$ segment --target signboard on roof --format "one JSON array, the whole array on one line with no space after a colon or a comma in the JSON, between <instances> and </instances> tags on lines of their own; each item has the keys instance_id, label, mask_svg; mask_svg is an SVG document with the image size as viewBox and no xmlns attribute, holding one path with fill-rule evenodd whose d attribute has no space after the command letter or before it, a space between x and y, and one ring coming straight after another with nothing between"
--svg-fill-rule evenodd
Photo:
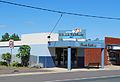
<instances>
[{"instance_id":1,"label":"signboard on roof","mask_svg":"<svg viewBox=\"0 0 120 82\"><path fill-rule=\"evenodd\" d=\"M86 31L82 29L77 28L73 30L63 30L59 31L59 39L85 39L86 37Z\"/></svg>"}]
</instances>

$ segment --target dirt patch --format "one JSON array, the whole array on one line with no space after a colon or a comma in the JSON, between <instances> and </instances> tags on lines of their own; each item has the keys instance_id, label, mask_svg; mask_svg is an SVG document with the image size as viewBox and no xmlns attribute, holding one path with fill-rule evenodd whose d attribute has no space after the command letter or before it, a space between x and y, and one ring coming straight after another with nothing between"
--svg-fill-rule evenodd
<instances>
[{"instance_id":1,"label":"dirt patch","mask_svg":"<svg viewBox=\"0 0 120 82\"><path fill-rule=\"evenodd\" d=\"M0 66L0 74L10 74L19 73L23 73L36 72L53 72L53 70L48 70L41 68L36 68L22 67L16 68L10 67Z\"/></svg>"}]
</instances>

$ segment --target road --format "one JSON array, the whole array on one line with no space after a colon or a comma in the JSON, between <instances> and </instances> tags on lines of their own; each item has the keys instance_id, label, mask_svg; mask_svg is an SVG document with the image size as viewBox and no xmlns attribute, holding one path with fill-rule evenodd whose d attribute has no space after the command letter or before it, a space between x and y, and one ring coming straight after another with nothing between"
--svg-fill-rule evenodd
<instances>
[{"instance_id":1,"label":"road","mask_svg":"<svg viewBox=\"0 0 120 82\"><path fill-rule=\"evenodd\" d=\"M118 76L119 75L120 77L120 70L108 71L100 70L102 71L97 71L91 72L89 71L85 72L81 71L77 72L71 72L61 73L47 74L31 75L15 76L4 77L0 77L0 82L53 82L58 81L62 82L60 81L65 82L77 82L77 81L79 82L79 80L86 82L105 82L110 81L108 82L113 82L117 80L119 80L120 82L120 79L116 77L115 79L115 77L113 78L110 77L110 79L107 79L108 76L116 76L114 75ZM85 80L82 78L92 78L95 77L101 77L101 79L94 79L93 81L91 80ZM75 81L72 79L76 79L77 77L77 80ZM70 81L65 81L65 80L69 80Z\"/></svg>"},{"instance_id":2,"label":"road","mask_svg":"<svg viewBox=\"0 0 120 82\"><path fill-rule=\"evenodd\" d=\"M80 79L74 80L62 81L63 82L119 82L120 80L120 76L114 76L116 77L112 77L102 78L98 78L94 79L96 78L88 79L90 78L82 80Z\"/></svg>"}]
</instances>

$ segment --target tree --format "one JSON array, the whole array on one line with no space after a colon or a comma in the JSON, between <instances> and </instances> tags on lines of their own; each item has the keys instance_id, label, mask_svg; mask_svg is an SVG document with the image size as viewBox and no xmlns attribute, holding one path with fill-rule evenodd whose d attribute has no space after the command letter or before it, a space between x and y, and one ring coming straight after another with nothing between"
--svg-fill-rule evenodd
<instances>
[{"instance_id":1,"label":"tree","mask_svg":"<svg viewBox=\"0 0 120 82\"><path fill-rule=\"evenodd\" d=\"M88 39L88 41L91 41L91 39Z\"/></svg>"},{"instance_id":2,"label":"tree","mask_svg":"<svg viewBox=\"0 0 120 82\"><path fill-rule=\"evenodd\" d=\"M8 51L7 53L3 53L2 55L2 59L6 61L9 67L11 60L11 55Z\"/></svg>"},{"instance_id":3,"label":"tree","mask_svg":"<svg viewBox=\"0 0 120 82\"><path fill-rule=\"evenodd\" d=\"M31 47L27 45L24 45L20 46L20 48L18 50L19 53L15 56L19 57L17 58L21 58L21 64L24 66L28 66L29 64L30 53Z\"/></svg>"},{"instance_id":4,"label":"tree","mask_svg":"<svg viewBox=\"0 0 120 82\"><path fill-rule=\"evenodd\" d=\"M1 41L9 41L10 38L8 37L11 36L7 33L6 32L3 36L2 34L2 38Z\"/></svg>"},{"instance_id":5,"label":"tree","mask_svg":"<svg viewBox=\"0 0 120 82\"><path fill-rule=\"evenodd\" d=\"M4 33L6 34L2 35L2 37L1 41L10 41L8 40L13 39L15 41L19 41L20 39L18 35L14 33L10 36L8 33Z\"/></svg>"},{"instance_id":6,"label":"tree","mask_svg":"<svg viewBox=\"0 0 120 82\"><path fill-rule=\"evenodd\" d=\"M95 41L99 41L99 38L96 38Z\"/></svg>"},{"instance_id":7,"label":"tree","mask_svg":"<svg viewBox=\"0 0 120 82\"><path fill-rule=\"evenodd\" d=\"M19 41L20 39L18 35L14 33L14 34L11 35L10 38L11 39L15 41Z\"/></svg>"}]
</instances>

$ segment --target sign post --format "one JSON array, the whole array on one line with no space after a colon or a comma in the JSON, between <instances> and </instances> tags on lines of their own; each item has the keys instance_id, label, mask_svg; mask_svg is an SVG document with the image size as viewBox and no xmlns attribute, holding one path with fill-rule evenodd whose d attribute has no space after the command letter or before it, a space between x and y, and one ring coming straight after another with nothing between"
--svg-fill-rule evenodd
<instances>
[{"instance_id":1,"label":"sign post","mask_svg":"<svg viewBox=\"0 0 120 82\"><path fill-rule=\"evenodd\" d=\"M11 56L12 54L12 50L14 47L14 40L10 39L9 42L9 47L11 50Z\"/></svg>"}]
</instances>

